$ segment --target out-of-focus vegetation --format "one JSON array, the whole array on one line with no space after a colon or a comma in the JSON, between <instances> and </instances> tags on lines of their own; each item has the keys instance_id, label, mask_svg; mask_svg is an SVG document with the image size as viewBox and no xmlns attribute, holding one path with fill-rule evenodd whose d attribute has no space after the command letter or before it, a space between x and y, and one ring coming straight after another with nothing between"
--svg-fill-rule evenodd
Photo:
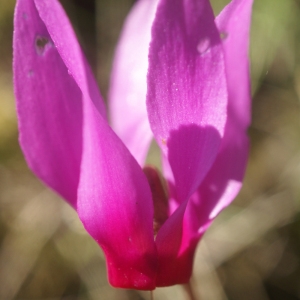
<instances>
[{"instance_id":1,"label":"out-of-focus vegetation","mask_svg":"<svg viewBox=\"0 0 300 300\"><path fill-rule=\"evenodd\" d=\"M251 150L248 168L243 188L235 202L218 217L201 242L197 252L191 285L196 299L209 300L269 300L285 300L300 299L300 105L300 0L255 0L251 41L251 61L253 104L253 122L249 132L251 139ZM149 299L148 293L115 289L107 284L105 264L102 252L96 244L85 232L77 218L76 213L56 195L37 180L28 169L18 145L11 69L12 51L12 26L14 1L0 0L0 241L0 299ZM123 21L134 0L62 0L64 5L75 27L84 50L97 75L102 94L106 96L113 50ZM154 299L186 299L185 289L179 286L155 290ZM213 6L217 14L227 1L213 0ZM150 154L150 160L157 160L155 149Z\"/></svg>"}]
</instances>

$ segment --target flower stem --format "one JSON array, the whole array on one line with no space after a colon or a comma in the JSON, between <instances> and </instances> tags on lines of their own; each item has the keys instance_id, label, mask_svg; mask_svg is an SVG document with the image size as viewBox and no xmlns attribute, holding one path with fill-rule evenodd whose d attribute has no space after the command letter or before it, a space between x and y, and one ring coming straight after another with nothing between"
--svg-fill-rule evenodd
<instances>
[{"instance_id":1,"label":"flower stem","mask_svg":"<svg viewBox=\"0 0 300 300\"><path fill-rule=\"evenodd\" d=\"M184 289L187 295L187 299L192 300L196 300L195 295L194 295L192 287L190 281L186 284L183 284Z\"/></svg>"},{"instance_id":2,"label":"flower stem","mask_svg":"<svg viewBox=\"0 0 300 300\"><path fill-rule=\"evenodd\" d=\"M154 300L154 295L153 291L150 291L150 300Z\"/></svg>"}]
</instances>

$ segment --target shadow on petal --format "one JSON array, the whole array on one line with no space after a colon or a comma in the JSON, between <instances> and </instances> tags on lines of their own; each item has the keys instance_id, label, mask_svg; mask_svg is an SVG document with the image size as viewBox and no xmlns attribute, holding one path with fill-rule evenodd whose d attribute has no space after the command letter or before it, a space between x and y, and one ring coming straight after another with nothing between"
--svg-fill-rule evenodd
<instances>
[{"instance_id":1,"label":"shadow on petal","mask_svg":"<svg viewBox=\"0 0 300 300\"><path fill-rule=\"evenodd\" d=\"M174 175L176 191L177 195L176 199L181 203L189 198L196 190L208 172L214 161L218 152L221 139L220 135L214 127L210 126L201 127L201 126L194 124L184 125L179 127L179 129L171 131L170 136L167 142L168 152L168 159Z\"/></svg>"},{"instance_id":2,"label":"shadow on petal","mask_svg":"<svg viewBox=\"0 0 300 300\"><path fill-rule=\"evenodd\" d=\"M167 142L168 152L168 158L174 174L175 183L171 183L170 192L174 192L173 185L175 185L175 194L170 196L176 199L178 208L175 211L163 225L159 231L157 237L156 242L159 258L159 270L157 280L157 286L164 286L181 283L185 283L189 280L192 270L192 266L194 251L200 236L198 235L192 239L186 234L185 221L186 208L189 204L189 197L196 191L211 167L215 159L219 149L221 138L217 130L210 126L201 127L194 124L182 126L177 130L172 131L170 137Z\"/></svg>"}]
</instances>

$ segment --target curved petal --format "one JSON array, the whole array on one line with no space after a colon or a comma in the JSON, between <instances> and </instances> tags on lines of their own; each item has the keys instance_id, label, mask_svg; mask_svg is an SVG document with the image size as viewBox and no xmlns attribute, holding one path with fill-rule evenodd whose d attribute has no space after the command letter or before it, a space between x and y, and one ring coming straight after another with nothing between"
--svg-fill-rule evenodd
<instances>
[{"instance_id":1,"label":"curved petal","mask_svg":"<svg viewBox=\"0 0 300 300\"><path fill-rule=\"evenodd\" d=\"M14 39L15 53L14 67L15 71L15 82L20 122L21 142L29 163L39 176L69 200L77 208L79 216L90 234L94 237L103 248L108 259L109 278L112 284L117 286L152 290L155 286L156 262L156 252L153 236L153 208L149 185L141 169L122 143L109 127L105 118L104 106L89 69L86 64L69 23L58 1L44 1L22 0L17 3L15 24L16 30ZM78 200L76 201L79 180Z\"/></svg>"},{"instance_id":2,"label":"curved petal","mask_svg":"<svg viewBox=\"0 0 300 300\"><path fill-rule=\"evenodd\" d=\"M221 13L215 20L221 33L225 38L223 42L224 47L226 68L229 96L228 111L228 116L224 136L218 156L207 176L199 188L197 194L191 202L188 208L190 230L194 232L201 231L202 226L207 227L213 218L234 199L241 188L247 162L249 147L249 143L247 133L248 126L250 125L251 111L250 107L251 103L248 52L252 5L253 0L233 0Z\"/></svg>"},{"instance_id":3,"label":"curved petal","mask_svg":"<svg viewBox=\"0 0 300 300\"><path fill-rule=\"evenodd\" d=\"M228 112L232 115L228 120L234 119L237 123L235 127L237 131L239 128L243 133L250 126L251 120L251 100L248 51L250 35L251 16L253 0L234 0L226 6L216 19L216 23L223 39L223 45L225 56L225 63L229 94L229 101Z\"/></svg>"},{"instance_id":4,"label":"curved petal","mask_svg":"<svg viewBox=\"0 0 300 300\"><path fill-rule=\"evenodd\" d=\"M151 128L160 147L169 160L174 175L179 202L187 200L197 188L211 166L218 151L226 120L227 91L223 52L219 34L214 22L214 17L209 2L205 0L188 0L184 1L176 0L162 0L159 5L152 29L152 41L150 46L149 59L147 106Z\"/></svg>"},{"instance_id":5,"label":"curved petal","mask_svg":"<svg viewBox=\"0 0 300 300\"><path fill-rule=\"evenodd\" d=\"M140 167L124 145L93 106L91 102L85 101L84 106L84 135L83 155L78 200L78 214L88 232L98 242L105 252L110 283L114 286L118 287L150 290L155 288L157 261L156 249L153 236L153 207L150 188L146 178Z\"/></svg>"},{"instance_id":6,"label":"curved petal","mask_svg":"<svg viewBox=\"0 0 300 300\"><path fill-rule=\"evenodd\" d=\"M218 213L232 201L240 189L246 166L249 146L247 131L250 120L250 89L248 53L249 35L251 16L252 0L234 0L224 9L216 21L222 37L227 36L224 41L225 61L229 95L229 101L227 109L228 117L219 153L213 165L197 191L187 203L182 203L177 210L171 217L168 225L166 221L157 237L157 246L159 254L159 267L163 263L165 268L159 274L159 284L164 285L170 280L169 274L181 274L182 282L188 279L191 273L194 253L198 242ZM162 254L168 253L162 260Z\"/></svg>"},{"instance_id":7,"label":"curved petal","mask_svg":"<svg viewBox=\"0 0 300 300\"><path fill-rule=\"evenodd\" d=\"M109 94L109 102L112 127L139 163L143 166L153 135L149 123L146 108L146 96L147 84L146 80L148 68L148 55L151 36L151 28L156 10L158 0L140 0L135 5L126 20L116 52L114 61Z\"/></svg>"},{"instance_id":8,"label":"curved petal","mask_svg":"<svg viewBox=\"0 0 300 300\"><path fill-rule=\"evenodd\" d=\"M18 0L16 6L14 24L14 39L13 43L14 53L14 83L19 124L20 143L28 164L35 174L69 201L71 205L76 206L77 190L79 179L82 148L82 92L70 74L64 62L58 52L55 44L37 10L33 0ZM61 21L68 22L64 14ZM74 45L69 45L70 53Z\"/></svg>"}]
</instances>

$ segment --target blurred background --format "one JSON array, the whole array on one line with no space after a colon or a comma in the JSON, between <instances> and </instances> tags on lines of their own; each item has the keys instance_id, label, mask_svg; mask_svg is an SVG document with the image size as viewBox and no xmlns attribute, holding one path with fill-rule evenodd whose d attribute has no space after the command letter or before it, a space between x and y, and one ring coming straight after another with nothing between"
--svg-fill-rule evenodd
<instances>
[{"instance_id":1,"label":"blurred background","mask_svg":"<svg viewBox=\"0 0 300 300\"><path fill-rule=\"evenodd\" d=\"M247 172L242 190L233 204L220 214L199 245L196 256L191 286L196 299L209 300L269 300L287 300L300 299L300 95L300 0L255 0L254 6L250 53L253 102L253 122L249 132L251 140L251 150ZM111 288L107 281L105 263L101 249L85 232L74 211L55 194L38 181L27 167L19 147L16 120L11 68L12 52L13 12L15 1L0 0L0 296L0 300L25 299L150 299L149 293ZM106 98L113 52L124 19L135 0L61 0L74 26L85 53L97 77L102 94ZM185 287L176 286L168 288L161 288L154 291L154 299L188 299ZM216 14L229 1L211 0ZM157 153L152 149L150 160L157 160Z\"/></svg>"}]
</instances>

